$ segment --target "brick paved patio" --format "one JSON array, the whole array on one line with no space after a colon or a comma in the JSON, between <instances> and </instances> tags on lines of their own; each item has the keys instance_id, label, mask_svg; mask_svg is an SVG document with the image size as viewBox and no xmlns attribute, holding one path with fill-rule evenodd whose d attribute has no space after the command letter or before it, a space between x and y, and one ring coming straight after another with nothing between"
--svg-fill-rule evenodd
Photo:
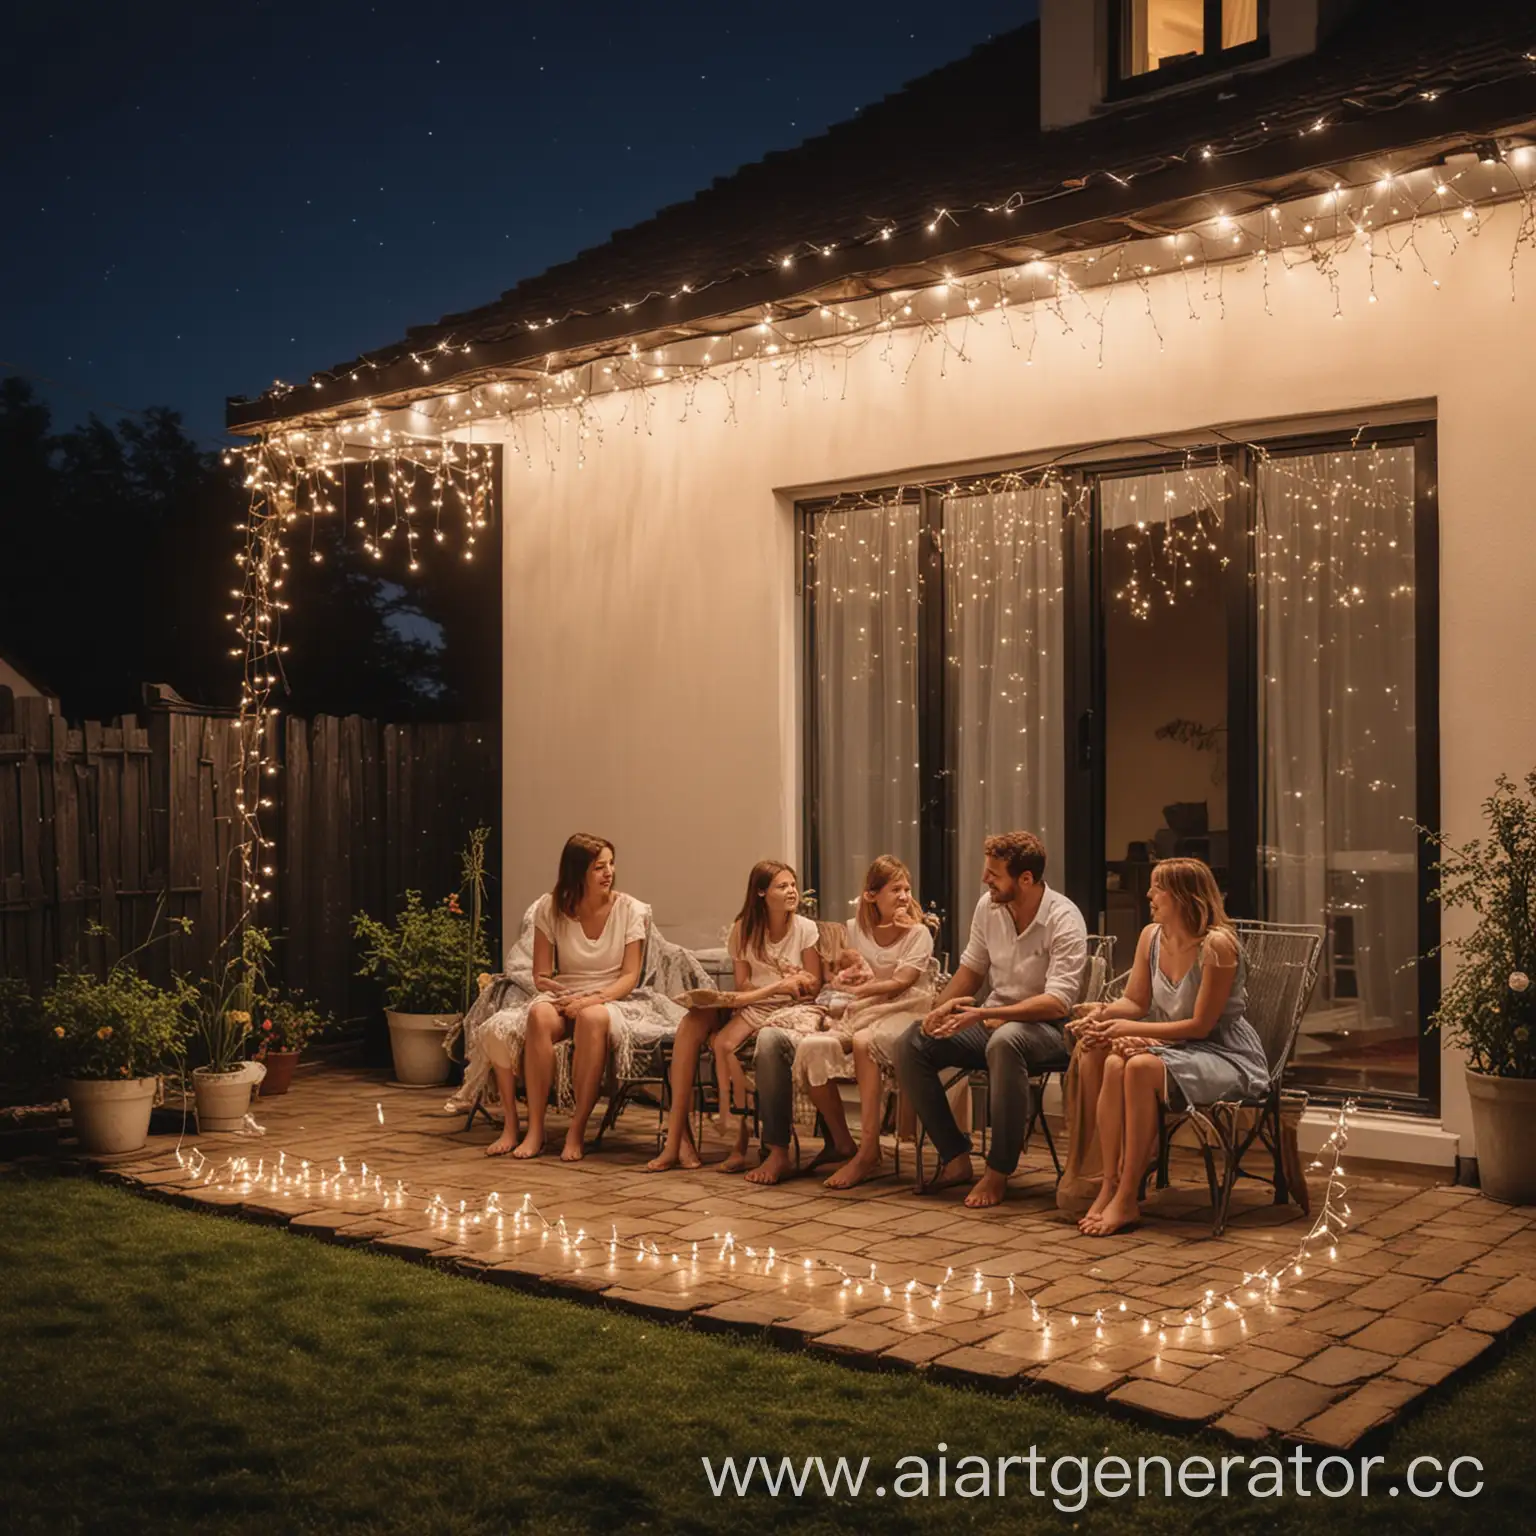
<instances>
[{"instance_id":1,"label":"brick paved patio","mask_svg":"<svg viewBox=\"0 0 1536 1536\"><path fill-rule=\"evenodd\" d=\"M1052 1389L1116 1409L1251 1440L1275 1434L1346 1448L1475 1361L1536 1306L1536 1209L1509 1209L1469 1191L1375 1170L1350 1181L1350 1225L1331 1264L1324 1253L1271 1300L1241 1285L1246 1276L1284 1264L1310 1226L1295 1210L1272 1207L1262 1186L1239 1189L1227 1234L1212 1241L1199 1164L1175 1165L1173 1188L1157 1197L1142 1228L1106 1239L1087 1239L1054 1206L1054 1178L1042 1145L1030 1148L1002 1209L968 1212L961 1189L921 1198L892 1176L840 1194L806 1178L765 1189L708 1170L647 1175L655 1111L633 1107L597 1153L572 1166L551 1155L526 1164L482 1156L491 1131L440 1112L447 1091L395 1090L380 1073L334 1070L299 1076L290 1095L257 1103L267 1135L187 1137L209 1161L195 1180L177 1162L175 1137L155 1136L145 1154L111 1169L112 1176L180 1201L234 1209L253 1219L473 1273L494 1282L561 1292L710 1330L755 1333L866 1369L921 1369L936 1379L998 1391ZM1185 1327L1179 1314L1236 1285L1243 1305ZM566 1233L512 1218L526 1197ZM610 1250L612 1234L657 1245L657 1256ZM263 1181L231 1176L229 1158L245 1157ZM476 1218L494 1190L507 1216ZM843 1266L850 1283L828 1267L805 1271L806 1255ZM938 1307L920 1289L945 1281ZM727 1231L737 1247L720 1258Z\"/></svg>"}]
</instances>

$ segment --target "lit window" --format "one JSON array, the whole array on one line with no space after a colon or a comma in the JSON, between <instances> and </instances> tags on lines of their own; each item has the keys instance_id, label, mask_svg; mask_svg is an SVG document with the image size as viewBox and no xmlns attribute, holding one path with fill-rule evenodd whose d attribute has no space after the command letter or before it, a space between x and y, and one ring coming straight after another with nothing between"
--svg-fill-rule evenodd
<instances>
[{"instance_id":1,"label":"lit window","mask_svg":"<svg viewBox=\"0 0 1536 1536\"><path fill-rule=\"evenodd\" d=\"M1123 81L1166 71L1192 74L1230 61L1221 57L1235 50L1251 50L1263 41L1267 30L1264 0L1118 0L1118 77Z\"/></svg>"}]
</instances>

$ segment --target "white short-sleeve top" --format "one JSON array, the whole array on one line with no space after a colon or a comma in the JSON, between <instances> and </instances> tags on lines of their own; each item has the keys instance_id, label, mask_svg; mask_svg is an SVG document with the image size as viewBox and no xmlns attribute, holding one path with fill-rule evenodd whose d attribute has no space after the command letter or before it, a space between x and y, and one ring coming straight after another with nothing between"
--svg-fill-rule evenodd
<instances>
[{"instance_id":1,"label":"white short-sleeve top","mask_svg":"<svg viewBox=\"0 0 1536 1536\"><path fill-rule=\"evenodd\" d=\"M850 944L868 963L876 980L889 980L902 968L925 969L933 952L933 938L931 929L921 921L899 930L890 945L881 946L855 919L848 924Z\"/></svg>"},{"instance_id":2,"label":"white short-sleeve top","mask_svg":"<svg viewBox=\"0 0 1536 1536\"><path fill-rule=\"evenodd\" d=\"M650 909L643 903L625 893L616 894L602 933L594 940L587 936L579 920L557 912L552 893L546 893L537 904L534 919L535 929L551 941L555 952L557 973L562 978L589 984L604 985L617 981L622 973L625 947L631 942L644 940Z\"/></svg>"},{"instance_id":3,"label":"white short-sleeve top","mask_svg":"<svg viewBox=\"0 0 1536 1536\"><path fill-rule=\"evenodd\" d=\"M792 919L784 937L775 943L765 938L763 955L749 949L743 953L740 948L739 924L733 923L728 939L727 948L732 958L746 960L750 970L749 991L774 984L791 972L802 969L804 950L818 948L819 936L816 922L797 913Z\"/></svg>"}]
</instances>

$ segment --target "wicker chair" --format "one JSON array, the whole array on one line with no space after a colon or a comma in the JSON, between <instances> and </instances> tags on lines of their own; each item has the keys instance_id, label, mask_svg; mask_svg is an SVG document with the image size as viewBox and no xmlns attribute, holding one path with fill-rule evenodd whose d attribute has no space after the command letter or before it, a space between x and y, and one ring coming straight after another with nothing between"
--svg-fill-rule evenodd
<instances>
[{"instance_id":1,"label":"wicker chair","mask_svg":"<svg viewBox=\"0 0 1536 1536\"><path fill-rule=\"evenodd\" d=\"M1070 1048L1065 1042L1061 1056L1037 1067L1031 1075L1032 1113L1023 1135L1026 1148L1037 1126L1043 1134L1057 1178L1061 1178L1063 1167L1044 1109L1044 1092L1051 1079L1065 1074L1070 1062ZM1095 1002L1106 996L1113 970L1113 957L1116 940L1113 935L1089 934L1088 939L1088 963L1078 1002ZM988 1075L986 1069L957 1068L941 1082L946 1092L957 1083L968 1076L973 1090L973 1100L981 1106L981 1154L985 1155L990 1127L986 1115ZM922 1154L927 1133L919 1122L916 1135L915 1152L918 1188L924 1183ZM897 1172L899 1176L899 1140L897 1146Z\"/></svg>"},{"instance_id":2,"label":"wicker chair","mask_svg":"<svg viewBox=\"0 0 1536 1536\"><path fill-rule=\"evenodd\" d=\"M1227 1223L1231 1199L1243 1158L1257 1141L1273 1158L1274 1204L1285 1204L1292 1196L1287 1176L1281 1110L1283 1081L1317 980L1325 933L1320 926L1235 920L1247 963L1247 1017L1263 1043L1270 1079L1262 1096L1174 1110L1160 1103L1156 1188L1168 1188L1171 1137L1186 1122L1196 1123L1213 1209L1212 1237L1221 1235ZM1126 976L1115 981L1110 995L1120 995ZM1223 1158L1220 1170L1216 1165L1216 1152ZM1144 1191L1151 1168L1141 1181Z\"/></svg>"}]
</instances>

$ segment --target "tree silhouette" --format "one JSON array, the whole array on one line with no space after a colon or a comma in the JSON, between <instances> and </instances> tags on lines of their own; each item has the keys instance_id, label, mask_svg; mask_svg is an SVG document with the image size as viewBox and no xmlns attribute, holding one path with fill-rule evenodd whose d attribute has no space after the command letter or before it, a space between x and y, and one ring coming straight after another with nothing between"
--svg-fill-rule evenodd
<instances>
[{"instance_id":1,"label":"tree silhouette","mask_svg":"<svg viewBox=\"0 0 1536 1536\"><path fill-rule=\"evenodd\" d=\"M186 437L178 413L156 408L110 425L95 417L78 427L55 435L48 408L21 378L0 379L0 649L55 688L71 718L105 719L140 708L142 684L165 681L194 703L231 706L238 695L238 661L229 653L236 637L228 618L247 505L239 465L227 466ZM289 645L288 691L273 701L296 714L359 714L383 719L492 718L498 708L499 613L493 540L480 561L429 563L425 582L401 585L348 541L340 518L293 530L284 641Z\"/></svg>"}]
</instances>

